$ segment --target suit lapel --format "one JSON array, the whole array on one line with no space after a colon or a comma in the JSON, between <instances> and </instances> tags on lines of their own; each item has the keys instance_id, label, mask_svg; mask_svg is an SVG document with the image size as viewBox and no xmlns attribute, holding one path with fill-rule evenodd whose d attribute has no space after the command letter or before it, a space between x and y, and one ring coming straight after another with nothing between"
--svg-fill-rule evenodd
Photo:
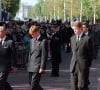
<instances>
[{"instance_id":1,"label":"suit lapel","mask_svg":"<svg viewBox=\"0 0 100 90\"><path fill-rule=\"evenodd\" d=\"M31 42L30 46L31 45L30 47L32 48L30 48L31 54L35 49L36 44L34 39L32 39Z\"/></svg>"},{"instance_id":2,"label":"suit lapel","mask_svg":"<svg viewBox=\"0 0 100 90\"><path fill-rule=\"evenodd\" d=\"M39 47L40 47L41 41L41 36L38 40L32 39L31 44L31 53L32 55L34 51Z\"/></svg>"},{"instance_id":3,"label":"suit lapel","mask_svg":"<svg viewBox=\"0 0 100 90\"><path fill-rule=\"evenodd\" d=\"M36 43L34 39L33 38L31 44L32 42L32 47L31 45L33 51L35 49Z\"/></svg>"},{"instance_id":4,"label":"suit lapel","mask_svg":"<svg viewBox=\"0 0 100 90\"><path fill-rule=\"evenodd\" d=\"M80 46L81 45L82 45L84 35L84 33L81 37L80 41L76 41L76 49L77 51Z\"/></svg>"},{"instance_id":5,"label":"suit lapel","mask_svg":"<svg viewBox=\"0 0 100 90\"><path fill-rule=\"evenodd\" d=\"M37 41L36 39L36 47L39 46L40 46L42 39L41 35Z\"/></svg>"},{"instance_id":6,"label":"suit lapel","mask_svg":"<svg viewBox=\"0 0 100 90\"><path fill-rule=\"evenodd\" d=\"M6 37L2 44L3 47L7 47L8 45L7 41L8 41L7 35Z\"/></svg>"},{"instance_id":7,"label":"suit lapel","mask_svg":"<svg viewBox=\"0 0 100 90\"><path fill-rule=\"evenodd\" d=\"M73 50L75 51L77 46L76 35L73 40Z\"/></svg>"}]
</instances>

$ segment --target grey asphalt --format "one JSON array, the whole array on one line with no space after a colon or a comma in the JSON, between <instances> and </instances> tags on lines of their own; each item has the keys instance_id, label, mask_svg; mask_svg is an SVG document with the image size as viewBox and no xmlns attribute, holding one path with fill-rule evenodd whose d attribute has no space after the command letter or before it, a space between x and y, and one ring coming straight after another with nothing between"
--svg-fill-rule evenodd
<instances>
[{"instance_id":1,"label":"grey asphalt","mask_svg":"<svg viewBox=\"0 0 100 90\"><path fill-rule=\"evenodd\" d=\"M64 51L62 51L62 63L60 65L60 76L58 77L50 77L51 71L51 64L50 60L48 60L47 65L46 71L45 74L42 75L41 82L40 81L41 86L45 89L43 90L71 90L70 75L69 68L71 57L71 53L67 53ZM31 89L28 83L28 71L27 73L26 69L22 69L20 68L17 73L10 73L8 80L9 84L10 83L14 90L31 90ZM90 84L91 82L90 86L89 84L90 90L100 90L99 83L100 85L100 68L99 70L100 66L100 52L99 50L98 56L96 60L93 60L92 66L90 72Z\"/></svg>"}]
</instances>

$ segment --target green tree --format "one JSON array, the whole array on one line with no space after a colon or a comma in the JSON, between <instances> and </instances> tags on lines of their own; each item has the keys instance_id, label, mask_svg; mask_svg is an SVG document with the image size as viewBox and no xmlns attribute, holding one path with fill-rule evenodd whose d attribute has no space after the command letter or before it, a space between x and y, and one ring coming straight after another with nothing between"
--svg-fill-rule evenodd
<instances>
[{"instance_id":1,"label":"green tree","mask_svg":"<svg viewBox=\"0 0 100 90\"><path fill-rule=\"evenodd\" d=\"M15 16L17 11L18 11L19 7L20 0L2 0L3 6L5 10L6 8L7 12L8 12L13 16Z\"/></svg>"},{"instance_id":2,"label":"green tree","mask_svg":"<svg viewBox=\"0 0 100 90\"><path fill-rule=\"evenodd\" d=\"M49 18L54 18L54 10L55 12L55 16L57 19L58 15L58 10L59 12L59 16L62 20L64 17L64 0L39 0L38 4L36 4L33 8L30 13L31 17L33 15L33 18L35 14L35 16L39 16L41 14L41 18L42 16L44 19L44 16L47 16ZM99 19L100 17L100 12L99 14L100 8L100 0L73 0L72 7L72 13L73 17L75 17L79 18L80 16L81 3L82 1L82 19L85 20L93 20L94 10L94 6L96 5L95 9L96 11L96 19ZM69 18L70 18L71 14L71 0L66 0L66 19ZM40 10L41 12L40 14Z\"/></svg>"}]
</instances>

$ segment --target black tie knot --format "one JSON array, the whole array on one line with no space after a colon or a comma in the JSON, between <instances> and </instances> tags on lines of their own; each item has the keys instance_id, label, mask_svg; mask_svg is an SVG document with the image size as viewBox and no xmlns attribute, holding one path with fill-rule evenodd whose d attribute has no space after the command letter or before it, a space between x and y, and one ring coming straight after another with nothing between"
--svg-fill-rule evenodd
<instances>
[{"instance_id":1,"label":"black tie knot","mask_svg":"<svg viewBox=\"0 0 100 90\"><path fill-rule=\"evenodd\" d=\"M77 41L79 41L80 40L80 36L78 35L77 37Z\"/></svg>"}]
</instances>

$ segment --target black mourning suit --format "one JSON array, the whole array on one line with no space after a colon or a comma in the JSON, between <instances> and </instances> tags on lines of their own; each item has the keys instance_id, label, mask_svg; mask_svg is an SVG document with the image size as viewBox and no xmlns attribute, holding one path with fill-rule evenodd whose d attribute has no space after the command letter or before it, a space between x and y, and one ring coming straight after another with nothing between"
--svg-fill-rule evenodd
<instances>
[{"instance_id":1,"label":"black mourning suit","mask_svg":"<svg viewBox=\"0 0 100 90\"><path fill-rule=\"evenodd\" d=\"M46 65L48 50L47 52L48 48L48 46L46 38L45 40L41 35L38 40L35 40L33 37L30 42L30 47L29 58L28 65L29 79L29 83L31 84L32 88L32 90L43 90L39 84L40 79L41 77L41 73L40 75L39 70L40 68L44 70Z\"/></svg>"},{"instance_id":2,"label":"black mourning suit","mask_svg":"<svg viewBox=\"0 0 100 90\"><path fill-rule=\"evenodd\" d=\"M11 71L11 66L16 67L15 53L14 44L12 40L11 41L8 37L4 37L6 38L1 42L0 43L0 90L12 90L12 89L8 83L7 80L10 69Z\"/></svg>"},{"instance_id":3,"label":"black mourning suit","mask_svg":"<svg viewBox=\"0 0 100 90\"><path fill-rule=\"evenodd\" d=\"M71 64L70 64L71 80L72 86L72 90L89 90L88 86L89 84L89 68L90 68L93 57L93 49L92 40L87 36L85 36L84 33L81 37L80 41L76 41L76 36L73 36L71 39L72 56Z\"/></svg>"}]
</instances>

